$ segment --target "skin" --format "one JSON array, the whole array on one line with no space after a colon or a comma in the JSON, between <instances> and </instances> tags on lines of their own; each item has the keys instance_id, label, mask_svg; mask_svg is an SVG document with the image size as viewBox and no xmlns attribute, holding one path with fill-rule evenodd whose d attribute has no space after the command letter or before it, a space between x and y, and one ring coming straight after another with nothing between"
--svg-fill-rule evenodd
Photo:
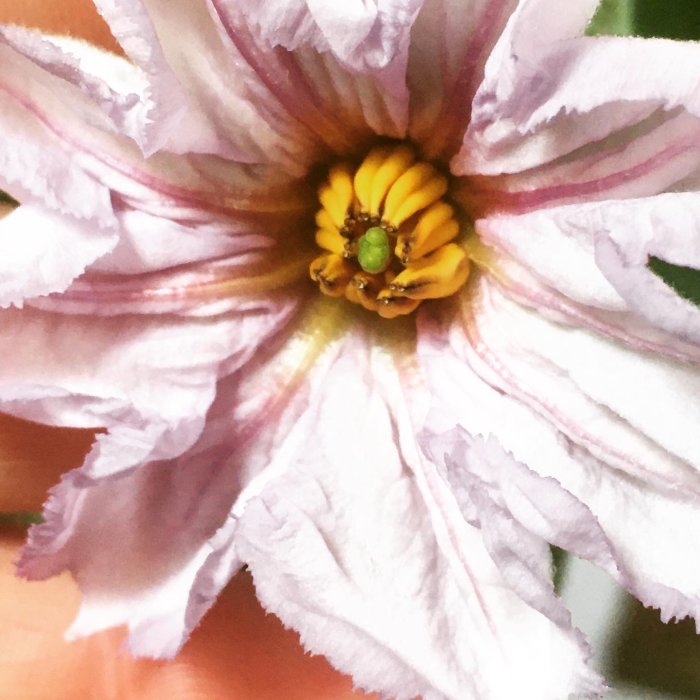
<instances>
[{"instance_id":1,"label":"skin","mask_svg":"<svg viewBox=\"0 0 700 700\"><path fill-rule=\"evenodd\" d=\"M42 700L49 697L55 700L118 698L128 700L146 700L204 698L211 700L311 700L345 700L374 697L353 691L351 680L334 671L322 657L306 656L295 633L285 629L274 616L266 615L257 602L250 576L241 573L233 580L173 663L130 659L121 648L125 631L113 630L71 643L63 641L63 634L76 613L80 598L76 585L67 574L42 582L27 582L15 579L12 566L24 536L22 529L6 518L0 518L0 657L0 700ZM49 487L58 481L62 473L81 464L94 439L94 431L48 428L0 414L0 512L39 511ZM89 0L21 0L0 0L0 22L10 22L83 38L116 52L120 49Z\"/></svg>"}]
</instances>

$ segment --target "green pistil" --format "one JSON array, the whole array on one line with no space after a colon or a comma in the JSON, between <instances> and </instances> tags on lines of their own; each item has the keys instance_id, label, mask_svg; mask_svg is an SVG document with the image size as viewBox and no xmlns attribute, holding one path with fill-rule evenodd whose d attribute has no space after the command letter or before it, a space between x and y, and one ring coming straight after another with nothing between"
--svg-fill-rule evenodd
<instances>
[{"instance_id":1,"label":"green pistil","mask_svg":"<svg viewBox=\"0 0 700 700\"><path fill-rule=\"evenodd\" d=\"M359 240L358 262L363 270L368 273L374 274L382 272L386 269L391 255L389 237L383 228L379 227L371 227L366 232Z\"/></svg>"}]
</instances>

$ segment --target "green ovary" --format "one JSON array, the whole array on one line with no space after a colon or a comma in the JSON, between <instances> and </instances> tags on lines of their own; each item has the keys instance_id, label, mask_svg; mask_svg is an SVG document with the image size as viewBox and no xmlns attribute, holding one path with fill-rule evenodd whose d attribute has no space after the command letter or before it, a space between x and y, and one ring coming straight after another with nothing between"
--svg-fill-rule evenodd
<instances>
[{"instance_id":1,"label":"green ovary","mask_svg":"<svg viewBox=\"0 0 700 700\"><path fill-rule=\"evenodd\" d=\"M374 274L382 272L387 266L391 257L389 237L382 227L371 227L366 232L359 240L359 247L357 259L361 267L365 272Z\"/></svg>"}]
</instances>

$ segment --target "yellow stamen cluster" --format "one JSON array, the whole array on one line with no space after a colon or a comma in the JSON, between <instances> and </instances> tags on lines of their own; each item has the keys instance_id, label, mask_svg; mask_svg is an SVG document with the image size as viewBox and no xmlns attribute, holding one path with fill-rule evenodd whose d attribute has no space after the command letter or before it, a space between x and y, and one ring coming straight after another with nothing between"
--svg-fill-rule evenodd
<instances>
[{"instance_id":1,"label":"yellow stamen cluster","mask_svg":"<svg viewBox=\"0 0 700 700\"><path fill-rule=\"evenodd\" d=\"M469 262L463 247L454 242L461 231L453 209L443 198L448 188L447 179L429 163L416 160L414 151L407 145L374 147L357 169L346 163L337 164L330 169L328 178L318 191L321 207L316 216L316 244L325 251L310 264L310 275L325 295L343 297L387 319L411 313L425 300L450 296L464 284L469 274Z\"/></svg>"}]
</instances>

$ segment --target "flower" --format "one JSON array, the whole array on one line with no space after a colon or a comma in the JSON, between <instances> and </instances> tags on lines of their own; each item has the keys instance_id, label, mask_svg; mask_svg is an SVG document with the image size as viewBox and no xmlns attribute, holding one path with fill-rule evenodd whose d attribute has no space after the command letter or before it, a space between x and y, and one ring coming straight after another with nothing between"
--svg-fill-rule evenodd
<instances>
[{"instance_id":1,"label":"flower","mask_svg":"<svg viewBox=\"0 0 700 700\"><path fill-rule=\"evenodd\" d=\"M553 698L600 692L602 682L586 664L587 648L551 586L549 542L594 561L664 617L698 615L698 578L692 558L697 528L700 313L646 268L649 256L699 268L698 143L697 44L581 36L598 2L577 0L563 17L554 0L382 0L378 3L277 1L99 0L96 4L134 63L9 27L2 29L1 186L23 203L0 223L3 346L0 398L4 412L51 425L103 428L84 464L56 486L19 562L21 574L36 579L70 569L85 595L72 636L127 623L135 655L173 656L231 576L246 563L262 603L361 687L400 698ZM412 166L396 164L401 144L408 143L427 180L409 178L398 207L416 195L420 220L438 203L460 224L457 238L444 237L413 266L402 258L418 239L381 215L391 194L379 190L378 218L363 210L356 178L379 148L400 181ZM318 264L313 215L332 219L329 231L347 239L330 262L347 273L335 283ZM413 283L428 267L433 299L391 321L359 307L404 304ZM349 192L347 222L332 221L338 205L325 202L327 190ZM448 244L453 267L428 257ZM361 303L363 273L375 298ZM422 184L443 182L435 201Z\"/></svg>"}]
</instances>

